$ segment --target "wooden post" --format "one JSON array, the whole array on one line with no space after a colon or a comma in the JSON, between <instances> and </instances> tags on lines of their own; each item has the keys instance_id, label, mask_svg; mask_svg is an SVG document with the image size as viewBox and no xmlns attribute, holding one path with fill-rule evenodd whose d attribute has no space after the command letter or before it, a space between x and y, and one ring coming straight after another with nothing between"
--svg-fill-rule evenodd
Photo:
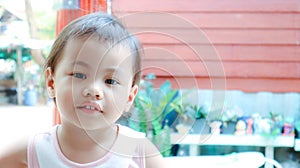
<instances>
[{"instance_id":1,"label":"wooden post","mask_svg":"<svg viewBox=\"0 0 300 168\"><path fill-rule=\"evenodd\" d=\"M274 147L272 146L266 146L265 149L265 157L273 160L274 158ZM271 163L266 163L265 166L265 168L273 168L273 165L269 164Z\"/></svg>"},{"instance_id":2,"label":"wooden post","mask_svg":"<svg viewBox=\"0 0 300 168\"><path fill-rule=\"evenodd\" d=\"M199 155L198 150L198 145L192 144L190 145L189 146L189 155L192 156L198 156Z\"/></svg>"}]
</instances>

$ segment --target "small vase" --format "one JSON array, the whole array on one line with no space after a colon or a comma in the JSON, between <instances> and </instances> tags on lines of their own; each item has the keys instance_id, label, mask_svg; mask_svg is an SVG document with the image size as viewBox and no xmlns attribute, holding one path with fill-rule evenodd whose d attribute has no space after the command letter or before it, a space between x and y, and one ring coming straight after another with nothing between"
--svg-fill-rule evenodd
<instances>
[{"instance_id":1,"label":"small vase","mask_svg":"<svg viewBox=\"0 0 300 168\"><path fill-rule=\"evenodd\" d=\"M196 119L191 128L190 131L191 134L209 134L210 130L210 128L206 120L207 119L201 118L200 119Z\"/></svg>"},{"instance_id":2,"label":"small vase","mask_svg":"<svg viewBox=\"0 0 300 168\"><path fill-rule=\"evenodd\" d=\"M234 122L230 121L230 122L225 123L227 124L224 123L222 124L221 129L221 133L224 134L232 134L233 135L235 131L236 122Z\"/></svg>"}]
</instances>

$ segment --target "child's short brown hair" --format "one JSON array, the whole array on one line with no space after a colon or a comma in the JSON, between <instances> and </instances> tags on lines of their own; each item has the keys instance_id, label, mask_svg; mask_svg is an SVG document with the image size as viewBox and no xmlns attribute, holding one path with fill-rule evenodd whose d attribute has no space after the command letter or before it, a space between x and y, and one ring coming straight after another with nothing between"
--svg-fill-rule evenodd
<instances>
[{"instance_id":1,"label":"child's short brown hair","mask_svg":"<svg viewBox=\"0 0 300 168\"><path fill-rule=\"evenodd\" d=\"M101 12L97 12L80 17L73 21L65 27L56 39L53 45L50 53L48 57L44 66L45 71L49 66L53 74L55 74L55 70L58 63L61 59L65 47L68 40L76 38L89 38L92 36L98 38L100 42L103 42L103 45L108 45L108 47L113 47L121 45L121 46L128 47L131 51L132 56L134 57L133 70L134 76L132 85L138 85L140 81L141 75L141 59L143 52L141 44L133 35L129 33L121 23L117 21L117 19L110 15Z\"/></svg>"}]
</instances>

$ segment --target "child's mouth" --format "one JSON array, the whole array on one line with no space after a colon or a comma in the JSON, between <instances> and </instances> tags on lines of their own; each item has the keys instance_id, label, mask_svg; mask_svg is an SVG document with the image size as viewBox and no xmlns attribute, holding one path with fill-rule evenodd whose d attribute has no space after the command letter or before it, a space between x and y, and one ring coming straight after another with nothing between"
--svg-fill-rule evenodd
<instances>
[{"instance_id":1,"label":"child's mouth","mask_svg":"<svg viewBox=\"0 0 300 168\"><path fill-rule=\"evenodd\" d=\"M100 107L97 103L84 103L83 105L76 107L86 113L90 114L93 113L103 113L103 112Z\"/></svg>"}]
</instances>

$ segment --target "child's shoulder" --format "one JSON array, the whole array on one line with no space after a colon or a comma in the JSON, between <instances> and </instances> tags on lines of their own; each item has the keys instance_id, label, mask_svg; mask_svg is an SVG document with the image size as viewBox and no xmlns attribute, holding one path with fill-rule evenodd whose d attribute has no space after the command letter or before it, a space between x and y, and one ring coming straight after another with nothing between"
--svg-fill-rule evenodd
<instances>
[{"instance_id":1,"label":"child's shoulder","mask_svg":"<svg viewBox=\"0 0 300 168\"><path fill-rule=\"evenodd\" d=\"M122 149L126 148L133 149L129 147L131 147L135 148L136 146L138 150L137 150L139 158L143 157L145 159L146 167L154 167L152 168L161 167L166 167L166 165L164 161L162 156L154 144L146 137L145 133L138 132L128 127L119 125L120 129L120 134L125 135L126 138L122 139ZM127 137L129 141L126 142ZM128 144L125 147L124 144Z\"/></svg>"},{"instance_id":2,"label":"child's shoulder","mask_svg":"<svg viewBox=\"0 0 300 168\"><path fill-rule=\"evenodd\" d=\"M23 139L19 141L14 145L9 147L4 150L0 151L0 165L6 168L13 168L17 167L22 168L27 168L27 144L28 140Z\"/></svg>"}]
</instances>

